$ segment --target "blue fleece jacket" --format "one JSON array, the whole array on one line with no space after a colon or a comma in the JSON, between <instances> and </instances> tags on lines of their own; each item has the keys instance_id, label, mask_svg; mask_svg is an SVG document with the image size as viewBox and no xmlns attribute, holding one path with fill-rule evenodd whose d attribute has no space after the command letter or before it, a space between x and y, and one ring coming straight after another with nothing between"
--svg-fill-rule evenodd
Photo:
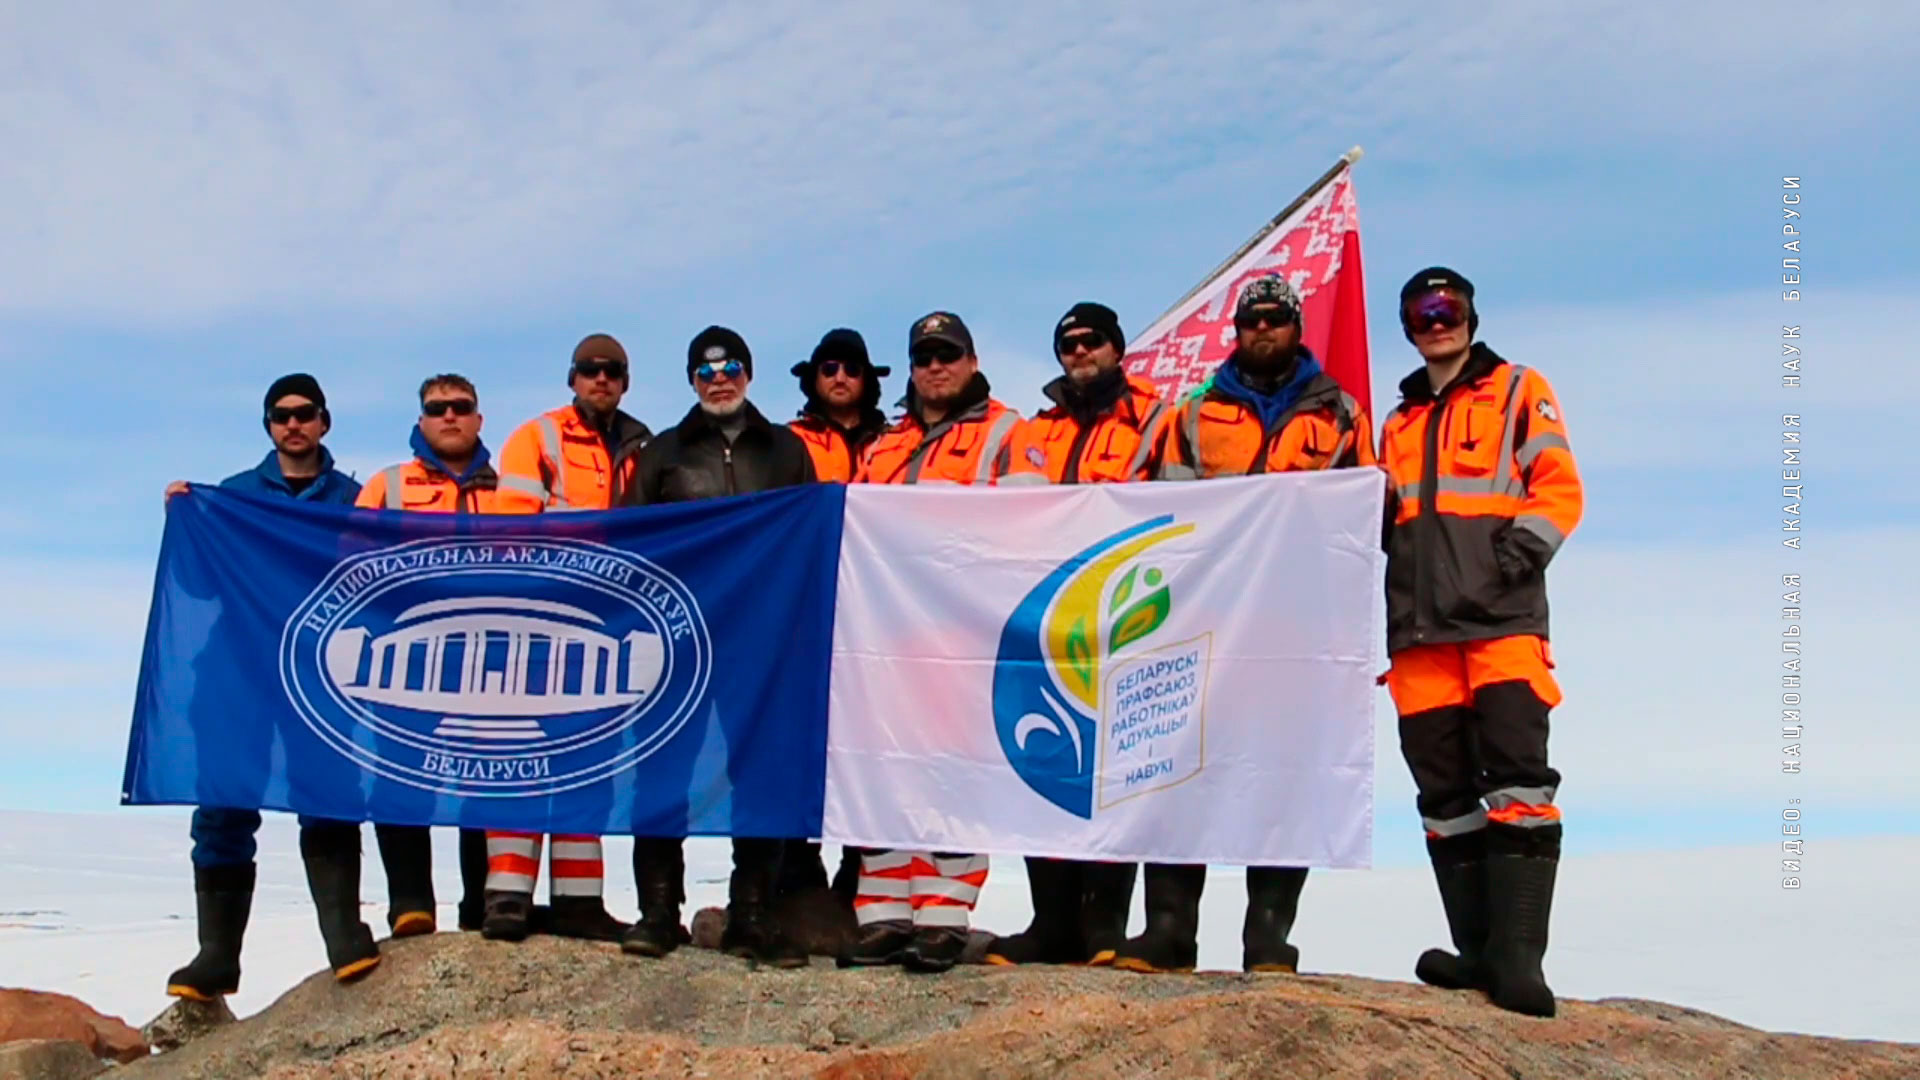
<instances>
[{"instance_id":1,"label":"blue fleece jacket","mask_svg":"<svg viewBox=\"0 0 1920 1080\"><path fill-rule=\"evenodd\" d=\"M1245 404L1259 416L1264 430L1271 431L1275 422L1302 396L1314 378L1321 374L1322 368L1307 348L1301 347L1293 376L1270 394L1263 394L1247 384L1237 364L1237 353L1215 370L1212 386L1222 393Z\"/></svg>"},{"instance_id":2,"label":"blue fleece jacket","mask_svg":"<svg viewBox=\"0 0 1920 1080\"><path fill-rule=\"evenodd\" d=\"M352 505L362 487L357 481L336 469L330 453L323 445L320 449L320 473L308 487L296 496L281 471L276 451L269 451L257 467L229 476L221 482L220 487L253 494L275 494L326 503Z\"/></svg>"}]
</instances>

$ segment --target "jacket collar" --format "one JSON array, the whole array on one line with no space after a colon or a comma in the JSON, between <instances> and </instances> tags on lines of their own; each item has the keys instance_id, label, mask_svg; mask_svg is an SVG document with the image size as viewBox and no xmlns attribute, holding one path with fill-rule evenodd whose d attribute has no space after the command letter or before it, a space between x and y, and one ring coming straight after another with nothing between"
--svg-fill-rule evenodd
<instances>
[{"instance_id":1,"label":"jacket collar","mask_svg":"<svg viewBox=\"0 0 1920 1080\"><path fill-rule=\"evenodd\" d=\"M810 397L798 414L799 419L813 421L831 430L838 431L851 442L859 443L881 432L887 425L885 413L875 406L862 407L858 423L849 429L831 418L824 403Z\"/></svg>"},{"instance_id":2,"label":"jacket collar","mask_svg":"<svg viewBox=\"0 0 1920 1080\"><path fill-rule=\"evenodd\" d=\"M645 424L619 409L615 409L603 424L596 423L589 412L576 397L572 406L576 420L584 427L599 434L607 445L610 455L617 461L636 450L651 437L651 433Z\"/></svg>"},{"instance_id":3,"label":"jacket collar","mask_svg":"<svg viewBox=\"0 0 1920 1080\"><path fill-rule=\"evenodd\" d=\"M464 473L456 474L440 459L416 424L410 437L410 447L419 461L429 469L453 479L458 486L465 487L479 479L482 473L493 474L490 462L490 452L483 442L477 442L472 461Z\"/></svg>"},{"instance_id":4,"label":"jacket collar","mask_svg":"<svg viewBox=\"0 0 1920 1080\"><path fill-rule=\"evenodd\" d=\"M1447 389L1473 384L1483 378L1505 361L1483 342L1473 342L1467 360ZM1402 380L1398 385L1406 405L1422 404L1436 400L1439 396L1431 386L1426 367L1422 365Z\"/></svg>"},{"instance_id":5,"label":"jacket collar","mask_svg":"<svg viewBox=\"0 0 1920 1080\"><path fill-rule=\"evenodd\" d=\"M1090 383L1082 387L1063 374L1048 382L1043 389L1045 396L1068 414L1084 424L1111 411L1126 397L1132 389L1123 368L1117 366L1100 374Z\"/></svg>"},{"instance_id":6,"label":"jacket collar","mask_svg":"<svg viewBox=\"0 0 1920 1080\"><path fill-rule=\"evenodd\" d=\"M1271 428L1277 420L1295 408L1311 401L1318 405L1318 399L1332 390L1337 392L1337 384L1327 376L1310 350L1301 346L1293 369L1272 393L1263 392L1248 384L1238 363L1239 351L1235 350L1214 374L1212 393L1241 403L1259 415L1264 427Z\"/></svg>"},{"instance_id":7,"label":"jacket collar","mask_svg":"<svg viewBox=\"0 0 1920 1080\"><path fill-rule=\"evenodd\" d=\"M279 463L277 450L269 450L255 470L262 483L272 490L292 496L294 491L283 474ZM334 458L323 444L318 447L319 459L319 471L310 485L295 498L314 498L327 486L332 483L335 470Z\"/></svg>"}]
</instances>

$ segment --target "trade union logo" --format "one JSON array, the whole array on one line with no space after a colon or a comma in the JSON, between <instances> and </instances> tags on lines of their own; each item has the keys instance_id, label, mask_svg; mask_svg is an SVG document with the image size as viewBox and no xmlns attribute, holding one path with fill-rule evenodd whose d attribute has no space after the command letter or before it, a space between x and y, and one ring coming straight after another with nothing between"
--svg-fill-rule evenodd
<instances>
[{"instance_id":1,"label":"trade union logo","mask_svg":"<svg viewBox=\"0 0 1920 1080\"><path fill-rule=\"evenodd\" d=\"M993 713L1000 744L1014 770L1034 791L1058 807L1085 819L1122 801L1172 786L1199 773L1204 765L1203 708L1211 635L1202 633L1183 641L1165 642L1177 601L1167 574L1151 557L1156 546L1193 532L1197 526L1163 515L1110 535L1058 565L1025 596L1003 628L993 682Z\"/></svg>"},{"instance_id":2,"label":"trade union logo","mask_svg":"<svg viewBox=\"0 0 1920 1080\"><path fill-rule=\"evenodd\" d=\"M564 791L614 776L658 750L683 727L704 695L712 668L712 643L694 597L679 580L640 556L576 539L466 537L412 542L357 555L338 564L287 620L280 647L281 682L299 715L330 747L381 777L427 789L471 796L524 796Z\"/></svg>"}]
</instances>

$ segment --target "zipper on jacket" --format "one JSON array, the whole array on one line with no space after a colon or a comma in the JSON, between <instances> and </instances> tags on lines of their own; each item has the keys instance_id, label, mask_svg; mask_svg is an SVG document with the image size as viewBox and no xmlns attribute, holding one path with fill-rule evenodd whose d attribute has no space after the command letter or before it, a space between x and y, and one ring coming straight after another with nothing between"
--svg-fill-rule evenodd
<instances>
[{"instance_id":1,"label":"zipper on jacket","mask_svg":"<svg viewBox=\"0 0 1920 1080\"><path fill-rule=\"evenodd\" d=\"M737 494L737 488L730 444L723 444L723 459L728 495Z\"/></svg>"},{"instance_id":2,"label":"zipper on jacket","mask_svg":"<svg viewBox=\"0 0 1920 1080\"><path fill-rule=\"evenodd\" d=\"M1063 484L1079 484L1080 459L1094 427L1101 421L1097 416L1091 425L1077 425L1076 434L1070 446L1062 481Z\"/></svg>"}]
</instances>

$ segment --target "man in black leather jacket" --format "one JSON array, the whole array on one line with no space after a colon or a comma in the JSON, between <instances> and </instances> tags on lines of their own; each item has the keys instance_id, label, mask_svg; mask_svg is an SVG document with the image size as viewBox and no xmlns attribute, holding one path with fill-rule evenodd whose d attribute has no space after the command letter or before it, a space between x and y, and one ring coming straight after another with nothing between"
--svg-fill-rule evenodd
<instances>
[{"instance_id":1,"label":"man in black leather jacket","mask_svg":"<svg viewBox=\"0 0 1920 1080\"><path fill-rule=\"evenodd\" d=\"M752 356L744 340L731 329L711 325L693 339L688 352L687 373L699 400L678 424L660 433L642 452L626 505L651 505L749 493L816 482L811 458L800 438L785 426L771 423L746 399L752 376ZM775 884L785 843L779 838L735 837L723 952L782 967L805 966L807 952L780 930L772 917ZM634 866L642 916L622 940L623 951L644 956L663 956L681 943L680 905L684 898L684 838L635 836Z\"/></svg>"}]
</instances>

